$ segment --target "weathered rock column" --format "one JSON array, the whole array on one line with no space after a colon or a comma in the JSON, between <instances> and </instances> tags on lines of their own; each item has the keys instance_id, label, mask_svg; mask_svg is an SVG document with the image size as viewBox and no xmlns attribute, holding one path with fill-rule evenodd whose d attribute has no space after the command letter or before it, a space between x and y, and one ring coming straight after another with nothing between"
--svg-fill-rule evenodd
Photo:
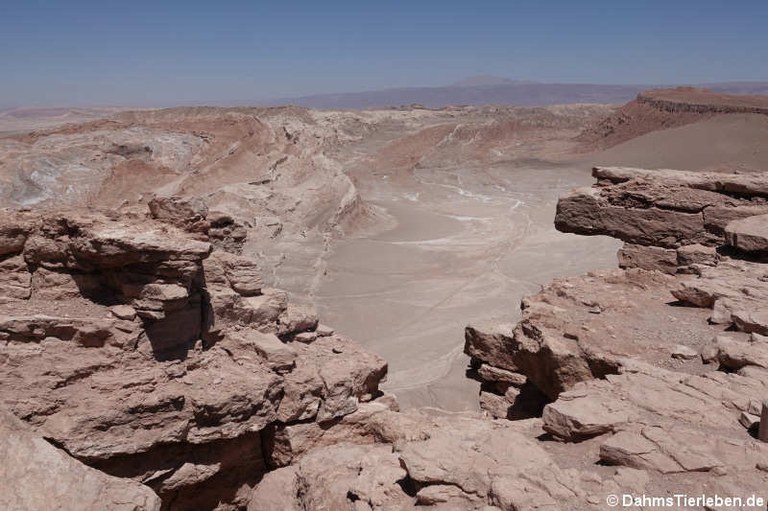
<instances>
[{"instance_id":1,"label":"weathered rock column","mask_svg":"<svg viewBox=\"0 0 768 511\"><path fill-rule=\"evenodd\" d=\"M768 399L763 401L762 405L761 418L760 422L759 427L758 439L763 442L768 442Z\"/></svg>"}]
</instances>

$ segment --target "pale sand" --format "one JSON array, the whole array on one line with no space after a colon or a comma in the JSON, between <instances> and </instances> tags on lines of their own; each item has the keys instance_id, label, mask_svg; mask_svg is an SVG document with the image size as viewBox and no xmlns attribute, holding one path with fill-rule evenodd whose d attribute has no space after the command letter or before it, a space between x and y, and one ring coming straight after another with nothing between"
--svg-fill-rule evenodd
<instances>
[{"instance_id":1,"label":"pale sand","mask_svg":"<svg viewBox=\"0 0 768 511\"><path fill-rule=\"evenodd\" d=\"M732 114L716 117L685 126L649 133L609 149L594 157L594 163L604 165L630 165L649 168L668 168L690 170L703 170L717 168L729 169L741 167L758 170L768 170L768 116L753 114Z\"/></svg>"},{"instance_id":2,"label":"pale sand","mask_svg":"<svg viewBox=\"0 0 768 511\"><path fill-rule=\"evenodd\" d=\"M394 393L404 407L430 405L452 410L476 410L479 384L465 377L468 359L463 353L463 330L467 323L495 319L513 323L519 316L519 300L556 276L579 274L596 267L614 266L618 242L607 238L584 238L558 233L552 226L557 195L592 181L585 167L538 168L503 166L488 169L418 170L410 182L391 184L384 178L374 186L365 186L364 198L392 215L397 222L395 227L372 236L347 239L337 242L327 260L327 273L315 298L323 321L387 359L391 368L384 390Z\"/></svg>"}]
</instances>

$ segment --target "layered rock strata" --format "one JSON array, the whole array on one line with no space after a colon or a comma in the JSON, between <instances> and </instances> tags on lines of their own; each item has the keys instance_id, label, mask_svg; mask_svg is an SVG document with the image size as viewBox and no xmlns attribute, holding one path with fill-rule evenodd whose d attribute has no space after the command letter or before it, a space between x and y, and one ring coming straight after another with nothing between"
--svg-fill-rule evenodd
<instances>
[{"instance_id":1,"label":"layered rock strata","mask_svg":"<svg viewBox=\"0 0 768 511\"><path fill-rule=\"evenodd\" d=\"M318 328L318 317L311 307L289 302L285 292L263 287L256 264L248 258L218 250L169 224L127 214L116 220L100 214L4 212L0 218L0 250L3 268L0 307L0 405L31 426L38 435L47 439L71 465L77 463L72 457L113 476L123 477L151 487L162 499L163 509L237 509L247 505L250 489L272 465L271 440L284 425L316 423L325 429L379 394L378 383L385 376L387 363L325 327ZM137 490L132 509L152 509L153 501ZM20 508L37 509L34 503L19 502ZM105 502L105 508L121 508Z\"/></svg>"}]
</instances>

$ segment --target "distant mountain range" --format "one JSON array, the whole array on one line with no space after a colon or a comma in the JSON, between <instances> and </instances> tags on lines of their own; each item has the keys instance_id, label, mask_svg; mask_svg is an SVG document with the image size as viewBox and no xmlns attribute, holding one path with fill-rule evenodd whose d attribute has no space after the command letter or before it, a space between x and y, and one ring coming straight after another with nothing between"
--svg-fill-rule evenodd
<instances>
[{"instance_id":1,"label":"distant mountain range","mask_svg":"<svg viewBox=\"0 0 768 511\"><path fill-rule=\"evenodd\" d=\"M477 76L468 78L447 86L395 88L371 91L313 95L300 97L275 99L261 104L274 105L290 104L315 108L336 109L356 109L410 105L418 104L431 109L452 105L486 105L490 104L528 106L540 106L557 104L588 103L615 104L630 101L641 91L653 88L675 86L667 84L648 84L626 85L556 83L542 83L527 81L520 81L491 76ZM742 94L768 94L768 82L727 82L695 85L719 92Z\"/></svg>"}]
</instances>

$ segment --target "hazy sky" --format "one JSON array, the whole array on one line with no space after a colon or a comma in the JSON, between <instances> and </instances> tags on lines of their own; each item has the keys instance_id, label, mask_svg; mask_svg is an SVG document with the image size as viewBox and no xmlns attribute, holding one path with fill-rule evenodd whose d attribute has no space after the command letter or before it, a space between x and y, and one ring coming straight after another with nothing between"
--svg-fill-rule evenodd
<instances>
[{"instance_id":1,"label":"hazy sky","mask_svg":"<svg viewBox=\"0 0 768 511\"><path fill-rule=\"evenodd\" d=\"M444 85L470 75L485 74L540 81L608 83L687 83L741 80L768 80L768 0L741 1L683 0L539 1L491 0L455 1L407 0L213 1L177 0L77 1L0 0L0 105L157 105L254 100L326 92L353 91L388 87Z\"/></svg>"}]
</instances>

